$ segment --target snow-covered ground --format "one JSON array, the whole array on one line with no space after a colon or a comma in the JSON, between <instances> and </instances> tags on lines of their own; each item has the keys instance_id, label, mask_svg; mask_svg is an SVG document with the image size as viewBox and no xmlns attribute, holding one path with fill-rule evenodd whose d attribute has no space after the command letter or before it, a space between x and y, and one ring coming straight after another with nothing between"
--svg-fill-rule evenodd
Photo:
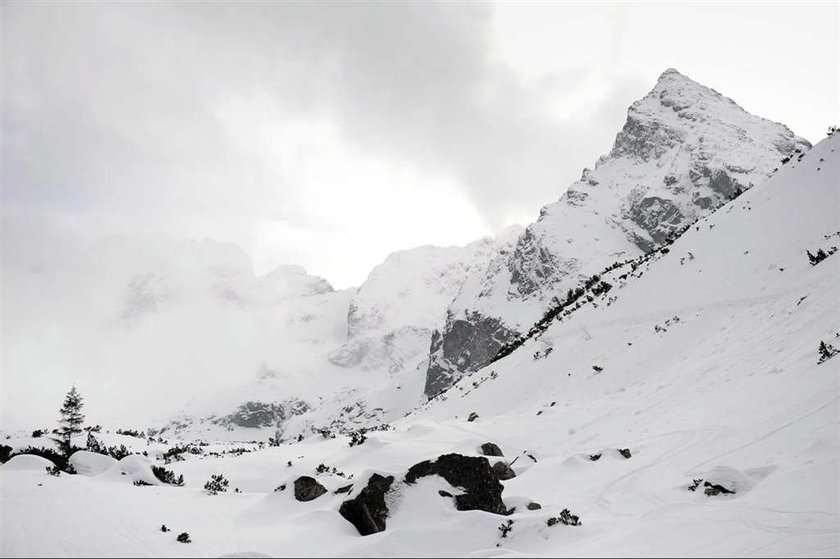
<instances>
[{"instance_id":1,"label":"snow-covered ground","mask_svg":"<svg viewBox=\"0 0 840 559\"><path fill-rule=\"evenodd\" d=\"M817 346L822 340L840 348L840 253L811 266L805 251L840 246L840 133L781 166L768 182L758 185L691 227L677 241L633 270L627 265L602 275L614 288L561 320L508 356L468 376L385 431L369 432L365 443L351 447L347 436L312 436L274 448L213 442L167 467L187 480L184 487L161 486L149 475L151 464L163 464L159 454L173 444L107 434L100 435L107 445L126 444L148 453L113 462L82 454L77 460L85 474L48 476L45 461L29 456L17 456L0 468L0 553L5 556L560 556L838 556L840 546L840 356L818 364ZM479 444L498 443L517 476L503 482L505 505L517 508L509 517L478 511L459 511L439 491L460 492L436 475L408 485L401 481L411 465L451 452L477 456ZM343 501L356 496L373 472L394 475L386 531L363 537L337 511ZM329 492L313 501L299 503L291 493L294 480L303 475L314 476ZM231 481L228 492L211 496L201 487L216 473ZM687 490L699 478L735 492L707 497L702 481L697 491ZM582 526L547 525L565 509L580 516ZM37 442L10 432L5 443L18 448ZM188 531L193 543L177 543L175 536ZM499 527L510 520L512 529L504 538ZM352 482L350 494L332 492ZM239 445L254 452L230 452ZM154 485L134 486L139 478ZM528 510L531 500L542 507Z\"/></svg>"}]
</instances>

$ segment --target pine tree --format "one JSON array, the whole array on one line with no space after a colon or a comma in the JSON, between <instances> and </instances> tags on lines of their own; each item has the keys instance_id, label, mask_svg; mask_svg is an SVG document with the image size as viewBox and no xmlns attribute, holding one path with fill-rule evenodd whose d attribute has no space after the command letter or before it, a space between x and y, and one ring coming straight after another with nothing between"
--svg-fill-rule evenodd
<instances>
[{"instance_id":1,"label":"pine tree","mask_svg":"<svg viewBox=\"0 0 840 559\"><path fill-rule=\"evenodd\" d=\"M83 399L74 385L67 394L60 412L59 428L56 432L60 438L57 441L64 454L69 456L72 449L71 440L74 435L82 433L82 426L86 417L80 412L83 405Z\"/></svg>"}]
</instances>

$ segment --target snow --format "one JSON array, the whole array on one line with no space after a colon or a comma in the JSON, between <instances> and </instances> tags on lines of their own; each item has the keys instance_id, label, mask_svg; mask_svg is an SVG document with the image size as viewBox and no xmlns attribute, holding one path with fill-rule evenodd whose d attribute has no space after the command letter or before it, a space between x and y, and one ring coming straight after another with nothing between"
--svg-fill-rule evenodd
<instances>
[{"instance_id":1,"label":"snow","mask_svg":"<svg viewBox=\"0 0 840 559\"><path fill-rule=\"evenodd\" d=\"M0 465L0 469L4 472L12 472L16 471L27 472L33 471L44 472L46 468L54 467L54 463L49 460L38 456L25 454L12 457L9 461L4 464Z\"/></svg>"},{"instance_id":2,"label":"snow","mask_svg":"<svg viewBox=\"0 0 840 559\"><path fill-rule=\"evenodd\" d=\"M117 463L117 460L109 456L83 450L80 450L73 453L69 459L70 463L78 474L91 477L101 475Z\"/></svg>"},{"instance_id":3,"label":"snow","mask_svg":"<svg viewBox=\"0 0 840 559\"><path fill-rule=\"evenodd\" d=\"M41 467L19 469L16 465L41 459L18 456L0 469L3 502L2 555L267 556L560 556L785 555L836 556L840 547L838 508L840 360L816 364L818 340L836 340L840 300L837 263L830 258L812 267L805 254L840 229L837 215L840 137L830 137L777 175L696 224L665 253L644 265L605 296L551 326L545 335L554 351L546 358L534 360L531 342L504 359L469 376L410 416L394 422L392 431L370 432L366 443L349 448L347 436L325 439L315 434L301 442L239 455L192 455L167 467L186 478L186 487L134 487L129 481L144 474L154 457L129 456L101 475L48 477ZM450 451L476 456L476 447L487 440L499 444L518 476L503 483L505 504L518 507L511 517L456 510L437 490L459 491L433 476L408 487L399 481L409 466ZM386 531L362 538L336 511L374 472L397 477ZM300 475L314 475L330 492L314 501L298 504L291 494L293 481ZM709 496L686 488L699 478L735 491L733 495ZM202 484L218 472L230 479L230 492L208 496ZM582 526L546 525L566 507L581 517ZM314 471L321 462L354 478ZM501 539L498 526L510 518L513 522L511 534ZM175 534L188 531L194 543L177 544ZM351 495L333 495L334 489L353 482ZM531 512L523 507L531 500L543 507ZM472 388L493 369L497 376ZM623 447L632 451L629 460L617 451ZM471 423L465 417L473 410L480 416ZM173 532L158 531L165 523Z\"/></svg>"},{"instance_id":4,"label":"snow","mask_svg":"<svg viewBox=\"0 0 840 559\"><path fill-rule=\"evenodd\" d=\"M265 440L262 431L195 422L165 442L104 432L93 434L106 446L124 444L137 453L118 461L83 451L70 458L80 475L49 476L44 469L52 463L36 456L16 456L0 467L0 554L4 556L479 556L838 556L840 548L840 357L817 364L819 341L840 345L840 254L811 266L805 252L840 244L840 134L835 134L779 168L771 177L692 225L678 240L631 271L628 264L602 275L614 288L561 319L508 356L461 379L445 393L421 405L422 377L414 370L346 368L328 363L329 352L347 341L347 313L351 299L380 317L369 327L379 335L410 324L427 329L435 313L412 302L405 320L399 317L395 282L411 279L409 299L424 300L437 284L448 294L458 282L411 275L401 258L425 260L424 270L450 269L448 255L473 251L477 247L439 251L426 248L385 262L367 286L371 293L321 291L320 281L292 268L277 273L278 289L260 303L231 306L197 288L209 275L166 274L160 285L192 285L161 301L159 309L142 315L130 329L138 341L114 348L110 358L121 355L138 398L151 398L143 371L142 350L200 319L225 336L200 338L223 345L226 336L252 338L230 359L216 363L208 350L206 375L219 375L253 351L253 366L220 391L199 389L180 417L209 418L247 400L279 401L292 396L312 400L314 410L289 420L285 433L304 433L306 438L273 447L234 441ZM503 482L505 504L517 510L508 517L457 509L437 491L461 492L435 475L404 485L402 476L411 465L451 452L473 456L483 442L496 442L518 476ZM363 538L337 511L343 501L357 495L372 473L395 476L386 531ZM351 447L347 435L325 438L309 429L328 422L350 402L356 406L343 416L349 426L387 420L392 430L367 432L367 442ZM84 344L102 316L114 316L118 298L102 295L87 313L73 315L85 332L46 349ZM163 464L161 452L180 442L193 442L198 452L164 466L185 479L184 488L160 484L150 466ZM329 492L305 504L293 499L293 482L301 475L314 476ZM31 316L23 306L14 313L17 343L23 344L27 316L34 326L50 314L33 295ZM52 443L9 431L4 422L3 444L18 449ZM712 103L723 119L739 113L731 102L703 91L696 103ZM211 496L202 487L216 473L230 480L229 491ZM581 517L582 526L547 525L565 509ZM239 277L238 257L222 249L226 278ZM689 492L694 479L722 486L735 493L706 496L703 483ZM114 293L122 293L126 276L113 273ZM503 539L498 527L510 519L513 530ZM4 353L4 366L28 362ZM194 543L180 544L175 537L188 531ZM770 129L760 122L750 133L758 136ZM353 483L351 494L334 494L335 489ZM102 395L83 391L92 407ZM632 109L644 116L649 98ZM679 107L684 100L678 95L665 101ZM524 508L531 500L542 505L538 511ZM179 304L190 311L177 320ZM682 79L667 71L662 80ZM438 307L444 296L428 298ZM193 261L187 268L207 270ZM283 292L283 304L271 304Z\"/></svg>"}]
</instances>

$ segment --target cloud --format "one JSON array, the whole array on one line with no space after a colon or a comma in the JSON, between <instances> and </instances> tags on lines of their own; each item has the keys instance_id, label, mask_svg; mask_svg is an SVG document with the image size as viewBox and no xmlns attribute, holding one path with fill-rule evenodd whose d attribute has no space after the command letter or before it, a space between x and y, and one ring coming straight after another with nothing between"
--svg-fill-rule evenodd
<instances>
[{"instance_id":1,"label":"cloud","mask_svg":"<svg viewBox=\"0 0 840 559\"><path fill-rule=\"evenodd\" d=\"M664 67L673 66L743 102L732 90L755 96L759 110L770 93L797 80L768 89L748 69L766 58L756 55L776 41L780 26L814 16L787 8L767 11L774 37L747 30L718 37L712 46L680 36L702 37L706 25L683 26L686 17L738 27L718 8L707 13L693 5L660 12L647 7L462 3L397 2L273 3L10 3L3 7L3 219L73 222L73 230L86 239L111 233L156 232L237 242L252 253L261 271L292 259L342 286L361 283L367 271L391 251L413 245L463 243L515 221L531 222L541 206L555 200L584 167L608 150L630 103L645 94ZM813 49L811 57L794 65L811 70L822 56ZM4 245L35 242L30 238L4 237ZM723 56L740 62L727 70L718 63ZM731 13L742 16L752 8L741 5Z\"/></svg>"},{"instance_id":2,"label":"cloud","mask_svg":"<svg viewBox=\"0 0 840 559\"><path fill-rule=\"evenodd\" d=\"M517 74L492 57L492 12L489 4L361 3L194 4L12 4L4 7L4 208L42 217L58 214L89 222L84 228L90 236L131 230L160 230L175 235L213 236L240 242L252 250L266 241L258 237L267 222L328 238L345 235L350 227L367 230L354 250L360 262L353 279L390 251L402 247L376 241L381 238L385 214L412 210L399 202L400 197L415 201L425 192L444 196L428 204L426 218L404 221L414 230L402 240L422 242L463 242L515 220L533 216L541 205L556 198L570 178L562 162L588 156L603 137L583 133L597 123L552 113L552 100L565 89L562 76L538 84L521 84ZM471 231L452 225L453 234L425 234L424 230L448 226L435 217L436 208L458 201L455 216L451 210L438 213L456 219L460 211ZM342 210L356 218L323 221L325 204L331 196L342 200ZM312 169L342 167L343 176L320 175L323 184L313 184ZM623 101L600 114L615 129L616 114L623 114ZM380 166L372 181L386 184L393 196L378 199L385 184L370 188L371 169ZM574 92L577 76L570 76L566 90Z\"/></svg>"}]
</instances>

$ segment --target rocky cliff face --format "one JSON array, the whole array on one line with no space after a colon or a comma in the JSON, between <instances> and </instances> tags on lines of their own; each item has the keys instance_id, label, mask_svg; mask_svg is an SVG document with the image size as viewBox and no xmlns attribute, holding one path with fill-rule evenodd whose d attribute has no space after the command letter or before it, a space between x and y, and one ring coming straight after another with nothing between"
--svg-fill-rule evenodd
<instances>
[{"instance_id":1,"label":"rocky cliff face","mask_svg":"<svg viewBox=\"0 0 840 559\"><path fill-rule=\"evenodd\" d=\"M393 374L426 359L433 329L444 320L447 306L457 294L466 277L472 274L480 274L502 246L511 244L523 229L515 227L497 239L485 238L461 247L446 247L424 246L393 253L381 264L375 268L351 300L347 321L347 340L342 346L331 353L329 358L332 363L345 367L360 367L364 369L386 369Z\"/></svg>"},{"instance_id":2,"label":"rocky cliff face","mask_svg":"<svg viewBox=\"0 0 840 559\"><path fill-rule=\"evenodd\" d=\"M629 108L627 120L608 155L602 157L576 181L558 201L543 208L537 221L529 226L510 251L500 251L482 274L472 275L447 310L445 325L433 334L424 393L430 397L450 386L453 380L490 362L500 347L539 320L553 296L562 298L566 291L613 262L647 252L696 219L707 214L749 188L769 178L784 157L811 146L782 125L749 114L731 100L671 69L662 74L652 91Z\"/></svg>"}]
</instances>

